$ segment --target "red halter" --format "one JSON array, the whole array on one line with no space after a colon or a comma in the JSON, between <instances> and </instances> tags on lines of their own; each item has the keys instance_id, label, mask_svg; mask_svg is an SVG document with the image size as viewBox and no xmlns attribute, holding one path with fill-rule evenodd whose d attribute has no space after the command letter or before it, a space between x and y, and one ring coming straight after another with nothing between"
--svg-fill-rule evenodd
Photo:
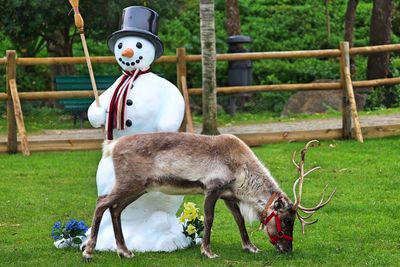
<instances>
[{"instance_id":1,"label":"red halter","mask_svg":"<svg viewBox=\"0 0 400 267\"><path fill-rule=\"evenodd\" d=\"M268 230L267 230L270 240L270 242L275 246L280 239L284 239L290 241L292 241L294 237L284 234L281 227L280 220L278 213L276 211L272 211L270 215L263 221L262 220L262 224L266 226L270 220L274 217L275 217L275 222L277 230L278 235L274 235L270 234Z\"/></svg>"}]
</instances>

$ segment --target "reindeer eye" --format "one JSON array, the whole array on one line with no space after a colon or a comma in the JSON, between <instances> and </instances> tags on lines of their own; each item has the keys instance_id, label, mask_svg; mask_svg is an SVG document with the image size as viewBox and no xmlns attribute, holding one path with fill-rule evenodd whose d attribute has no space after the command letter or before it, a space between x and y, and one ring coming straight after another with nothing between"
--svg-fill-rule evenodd
<instances>
[{"instance_id":1,"label":"reindeer eye","mask_svg":"<svg viewBox=\"0 0 400 267\"><path fill-rule=\"evenodd\" d=\"M285 225L290 225L291 224L291 220L289 218L285 218L283 221Z\"/></svg>"}]
</instances>

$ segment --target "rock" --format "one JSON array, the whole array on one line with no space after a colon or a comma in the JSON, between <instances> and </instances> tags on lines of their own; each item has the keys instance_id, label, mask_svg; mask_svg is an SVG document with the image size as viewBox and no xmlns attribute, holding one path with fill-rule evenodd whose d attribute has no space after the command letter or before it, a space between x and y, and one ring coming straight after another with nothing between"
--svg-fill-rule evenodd
<instances>
[{"instance_id":1,"label":"rock","mask_svg":"<svg viewBox=\"0 0 400 267\"><path fill-rule=\"evenodd\" d=\"M343 95L341 90L314 90L312 91L299 91L294 94L290 97L283 110L281 115L286 116L290 114L294 114L303 113L308 114L321 113L325 113L330 110L341 111L342 107L342 99ZM366 102L368 94L373 88L358 88L354 89L357 108L357 110L362 110ZM319 80L314 83L331 82L339 82L334 80Z\"/></svg>"}]
</instances>

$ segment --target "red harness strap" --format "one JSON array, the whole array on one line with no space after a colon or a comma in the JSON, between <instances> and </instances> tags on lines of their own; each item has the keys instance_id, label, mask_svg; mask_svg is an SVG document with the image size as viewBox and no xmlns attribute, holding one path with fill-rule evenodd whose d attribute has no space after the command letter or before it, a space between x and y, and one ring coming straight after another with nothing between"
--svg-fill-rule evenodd
<instances>
[{"instance_id":1,"label":"red harness strap","mask_svg":"<svg viewBox=\"0 0 400 267\"><path fill-rule=\"evenodd\" d=\"M290 241L292 241L294 237L284 234L281 227L280 220L278 213L276 211L272 211L272 213L261 223L266 226L270 220L274 217L275 217L275 222L278 234L277 235L273 235L271 234L267 231L270 238L271 243L274 245L276 245L279 240L280 239L284 239Z\"/></svg>"}]
</instances>

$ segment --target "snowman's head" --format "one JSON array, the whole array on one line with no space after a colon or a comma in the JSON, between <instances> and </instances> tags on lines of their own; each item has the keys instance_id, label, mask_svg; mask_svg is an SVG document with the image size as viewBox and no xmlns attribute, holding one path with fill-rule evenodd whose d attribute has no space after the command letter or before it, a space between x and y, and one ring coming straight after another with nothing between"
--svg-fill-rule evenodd
<instances>
[{"instance_id":1,"label":"snowman's head","mask_svg":"<svg viewBox=\"0 0 400 267\"><path fill-rule=\"evenodd\" d=\"M123 70L131 71L137 69L144 69L149 67L154 60L155 54L155 47L151 42L144 38L137 36L126 36L121 38L120 38L115 42L114 49L114 54L117 61Z\"/></svg>"}]
</instances>

